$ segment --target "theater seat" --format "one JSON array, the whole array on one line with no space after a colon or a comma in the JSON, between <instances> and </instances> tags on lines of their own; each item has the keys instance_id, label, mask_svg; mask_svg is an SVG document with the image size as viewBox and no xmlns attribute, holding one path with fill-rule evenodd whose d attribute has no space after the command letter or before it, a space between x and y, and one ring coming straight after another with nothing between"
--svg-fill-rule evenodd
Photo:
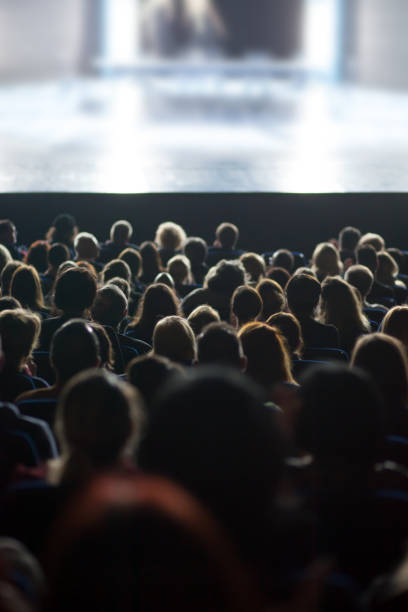
<instances>
[{"instance_id":1,"label":"theater seat","mask_svg":"<svg viewBox=\"0 0 408 612\"><path fill-rule=\"evenodd\" d=\"M53 398L42 398L40 399L24 399L18 402L17 405L22 414L40 419L46 422L53 430L57 403L57 399Z\"/></svg>"},{"instance_id":2,"label":"theater seat","mask_svg":"<svg viewBox=\"0 0 408 612\"><path fill-rule=\"evenodd\" d=\"M349 357L348 353L341 349L324 347L309 347L305 349L303 357L304 360L321 361L336 361L347 362L349 361Z\"/></svg>"}]
</instances>

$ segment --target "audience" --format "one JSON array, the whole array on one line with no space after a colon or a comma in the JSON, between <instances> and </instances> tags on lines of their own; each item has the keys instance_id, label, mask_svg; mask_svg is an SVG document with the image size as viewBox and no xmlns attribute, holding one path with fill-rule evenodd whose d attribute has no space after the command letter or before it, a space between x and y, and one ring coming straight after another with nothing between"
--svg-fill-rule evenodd
<instances>
[{"instance_id":1,"label":"audience","mask_svg":"<svg viewBox=\"0 0 408 612\"><path fill-rule=\"evenodd\" d=\"M263 306L263 301L258 291L252 287L248 286L241 286L236 289L233 294L231 300L231 316L234 320L238 328L242 327L245 324L258 319L262 312Z\"/></svg>"},{"instance_id":2,"label":"audience","mask_svg":"<svg viewBox=\"0 0 408 612\"><path fill-rule=\"evenodd\" d=\"M160 224L156 230L155 241L156 244L159 248L160 257L163 265L166 266L169 259L180 253L186 239L186 235L184 229L179 225L173 222L166 222Z\"/></svg>"},{"instance_id":3,"label":"audience","mask_svg":"<svg viewBox=\"0 0 408 612\"><path fill-rule=\"evenodd\" d=\"M190 366L195 362L197 354L196 340L193 331L186 319L180 316L168 316L159 320L154 329L152 341L154 355L166 357L172 361L181 365Z\"/></svg>"}]
</instances>

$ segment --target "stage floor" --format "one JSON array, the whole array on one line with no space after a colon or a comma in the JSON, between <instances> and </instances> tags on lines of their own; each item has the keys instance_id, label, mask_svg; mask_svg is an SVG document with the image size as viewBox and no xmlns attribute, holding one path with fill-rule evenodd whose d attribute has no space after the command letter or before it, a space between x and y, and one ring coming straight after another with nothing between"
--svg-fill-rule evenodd
<instances>
[{"instance_id":1,"label":"stage floor","mask_svg":"<svg viewBox=\"0 0 408 612\"><path fill-rule=\"evenodd\" d=\"M299 78L273 79L261 75L251 78L237 74L227 78L215 75L186 76L174 75L75 80L38 84L0 86L0 192L93 192L97 193L258 192L319 193L370 192L408 192L408 94L306 82Z\"/></svg>"}]
</instances>

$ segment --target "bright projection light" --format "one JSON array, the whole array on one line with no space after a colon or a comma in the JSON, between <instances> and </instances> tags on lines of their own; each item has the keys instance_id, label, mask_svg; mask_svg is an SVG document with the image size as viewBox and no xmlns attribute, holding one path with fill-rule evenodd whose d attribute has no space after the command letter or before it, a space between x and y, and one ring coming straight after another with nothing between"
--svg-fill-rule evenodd
<instances>
[{"instance_id":1,"label":"bright projection light","mask_svg":"<svg viewBox=\"0 0 408 612\"><path fill-rule=\"evenodd\" d=\"M112 62L128 62L133 60L137 54L139 46L138 34L139 2L135 0L104 0L104 9L105 51L105 57Z\"/></svg>"},{"instance_id":2,"label":"bright projection light","mask_svg":"<svg viewBox=\"0 0 408 612\"><path fill-rule=\"evenodd\" d=\"M340 21L341 17L341 4L343 0L307 0L306 11L305 36L306 59L307 64L310 69L332 77L336 75L338 64Z\"/></svg>"}]
</instances>

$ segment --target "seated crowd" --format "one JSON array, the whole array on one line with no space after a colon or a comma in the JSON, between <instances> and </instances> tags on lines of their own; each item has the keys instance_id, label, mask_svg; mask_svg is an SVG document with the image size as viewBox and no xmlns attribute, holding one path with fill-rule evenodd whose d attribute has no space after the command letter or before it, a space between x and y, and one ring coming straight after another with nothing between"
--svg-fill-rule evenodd
<instances>
[{"instance_id":1,"label":"seated crowd","mask_svg":"<svg viewBox=\"0 0 408 612\"><path fill-rule=\"evenodd\" d=\"M218 225L212 247L201 237L190 237L174 222L161 223L152 242L132 243L133 228L128 221L116 220L105 243L88 232L79 232L72 215L60 214L44 237L27 248L18 245L16 228L10 219L0 222L0 611L113 611L155 610L308 611L402 610L408 599L406 543L408 538L408 326L407 252L387 247L382 236L345 226L337 238L318 244L309 258L286 248L260 254L239 249L239 229L229 222Z\"/></svg>"}]
</instances>

